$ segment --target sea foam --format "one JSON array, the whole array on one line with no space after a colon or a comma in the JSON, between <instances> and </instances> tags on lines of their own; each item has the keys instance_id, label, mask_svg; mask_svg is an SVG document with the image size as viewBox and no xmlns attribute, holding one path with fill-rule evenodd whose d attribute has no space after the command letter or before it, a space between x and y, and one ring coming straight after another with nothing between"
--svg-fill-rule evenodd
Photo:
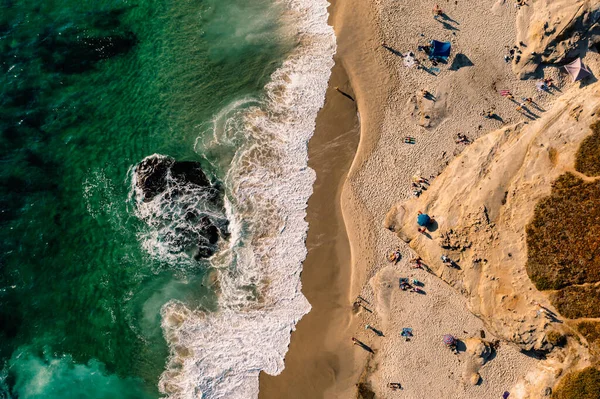
<instances>
[{"instance_id":1,"label":"sea foam","mask_svg":"<svg viewBox=\"0 0 600 399\"><path fill-rule=\"evenodd\" d=\"M242 135L242 144L235 153L225 180L227 217L230 222L230 246L210 259L216 271L215 284L219 291L219 311L211 312L188 308L183 302L171 301L162 308L162 327L171 351L169 362L159 382L159 389L171 399L204 398L248 399L258 397L258 376L261 370L275 376L284 369L284 357L290 342L290 334L301 317L310 310L310 305L301 292L300 274L306 253L305 240L308 226L305 221L307 201L312 192L315 174L307 165L307 144L314 131L316 115L323 103L335 51L335 38L333 30L327 23L327 0L285 0L286 18L292 19L298 44L265 86L266 98L257 105L249 105L235 112L236 105L226 108L216 122L214 139L216 144L233 141L231 129Z\"/></svg>"}]
</instances>

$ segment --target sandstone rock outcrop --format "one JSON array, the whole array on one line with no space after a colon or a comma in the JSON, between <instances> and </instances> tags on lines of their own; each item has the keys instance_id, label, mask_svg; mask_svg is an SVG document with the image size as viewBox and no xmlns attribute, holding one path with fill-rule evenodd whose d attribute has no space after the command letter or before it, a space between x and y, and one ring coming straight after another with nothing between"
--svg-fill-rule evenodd
<instances>
[{"instance_id":1,"label":"sandstone rock outcrop","mask_svg":"<svg viewBox=\"0 0 600 399\"><path fill-rule=\"evenodd\" d=\"M476 385L480 382L481 378L479 371L484 364L493 356L493 348L491 344L478 338L468 338L462 341L466 347L465 355L466 357L465 367L463 373L463 381L472 385Z\"/></svg>"},{"instance_id":2,"label":"sandstone rock outcrop","mask_svg":"<svg viewBox=\"0 0 600 399\"><path fill-rule=\"evenodd\" d=\"M523 43L524 47L520 45L519 62L513 62L513 70L522 78L532 76L540 64L557 64L584 55L588 48L596 46L600 41L600 1L593 0L558 1L552 0L537 0L531 4L521 7L517 19L517 33L516 43Z\"/></svg>"}]
</instances>

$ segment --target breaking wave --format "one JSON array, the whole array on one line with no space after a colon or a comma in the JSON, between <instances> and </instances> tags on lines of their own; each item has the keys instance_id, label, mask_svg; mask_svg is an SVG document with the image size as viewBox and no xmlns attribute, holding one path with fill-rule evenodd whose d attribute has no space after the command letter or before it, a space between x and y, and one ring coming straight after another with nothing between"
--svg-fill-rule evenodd
<instances>
[{"instance_id":1,"label":"breaking wave","mask_svg":"<svg viewBox=\"0 0 600 399\"><path fill-rule=\"evenodd\" d=\"M162 309L162 327L171 351L169 362L159 382L159 389L171 399L255 398L258 394L258 376L261 370L273 375L279 374L284 368L284 357L290 342L290 334L301 317L310 310L310 305L302 294L300 276L303 261L306 255L305 240L308 226L305 221L307 201L312 192L315 174L307 165L307 144L314 130L316 115L323 103L335 51L335 36L327 21L327 0L285 0L286 18L292 19L298 44L265 87L265 97L259 101L243 99L225 108L215 119L210 142L204 143L198 151L217 151L219 147L236 146L224 179L225 195L224 208L229 224L229 238L223 248L209 260L214 270L212 279L219 292L219 309L215 312L193 309L178 301L170 301ZM170 220L182 216L177 213Z\"/></svg>"}]
</instances>

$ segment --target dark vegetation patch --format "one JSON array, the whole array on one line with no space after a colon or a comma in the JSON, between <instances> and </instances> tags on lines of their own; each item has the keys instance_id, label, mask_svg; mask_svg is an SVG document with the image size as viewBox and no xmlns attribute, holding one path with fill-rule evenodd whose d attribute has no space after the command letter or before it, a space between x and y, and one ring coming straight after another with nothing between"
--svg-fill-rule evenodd
<instances>
[{"instance_id":1,"label":"dark vegetation patch","mask_svg":"<svg viewBox=\"0 0 600 399\"><path fill-rule=\"evenodd\" d=\"M588 367L588 368L575 372L569 374L562 379L552 394L552 399L600 399L600 371L593 367Z\"/></svg>"},{"instance_id":2,"label":"dark vegetation patch","mask_svg":"<svg viewBox=\"0 0 600 399\"><path fill-rule=\"evenodd\" d=\"M553 184L551 195L543 199L537 204L532 222L526 227L528 252L527 271L529 276L539 290L558 290L575 284L594 283L600 281L600 181L588 183L570 173L566 173L559 177ZM576 290L564 297L579 298L582 293Z\"/></svg>"},{"instance_id":3,"label":"dark vegetation patch","mask_svg":"<svg viewBox=\"0 0 600 399\"><path fill-rule=\"evenodd\" d=\"M588 317L593 318L600 317L600 286L585 285L587 286L577 286L567 287L558 291L551 296L553 304L563 316L571 319Z\"/></svg>"},{"instance_id":4,"label":"dark vegetation patch","mask_svg":"<svg viewBox=\"0 0 600 399\"><path fill-rule=\"evenodd\" d=\"M592 345L596 343L600 343L600 322L586 321L578 323L577 328L578 332L583 335L590 345Z\"/></svg>"},{"instance_id":5,"label":"dark vegetation patch","mask_svg":"<svg viewBox=\"0 0 600 399\"><path fill-rule=\"evenodd\" d=\"M584 139L577 152L575 164L575 169L584 174L591 177L600 175L600 120L589 126L592 130L592 134Z\"/></svg>"},{"instance_id":6,"label":"dark vegetation patch","mask_svg":"<svg viewBox=\"0 0 600 399\"><path fill-rule=\"evenodd\" d=\"M553 147L550 147L548 151L549 158L552 164L552 165L556 166L558 158L558 154L557 150Z\"/></svg>"},{"instance_id":7,"label":"dark vegetation patch","mask_svg":"<svg viewBox=\"0 0 600 399\"><path fill-rule=\"evenodd\" d=\"M556 346L561 347L565 345L567 341L567 337L559 332L554 330L549 332L548 333L546 337L547 341L554 346Z\"/></svg>"},{"instance_id":8,"label":"dark vegetation patch","mask_svg":"<svg viewBox=\"0 0 600 399\"><path fill-rule=\"evenodd\" d=\"M357 399L374 399L375 395L368 384L362 382L357 384Z\"/></svg>"}]
</instances>

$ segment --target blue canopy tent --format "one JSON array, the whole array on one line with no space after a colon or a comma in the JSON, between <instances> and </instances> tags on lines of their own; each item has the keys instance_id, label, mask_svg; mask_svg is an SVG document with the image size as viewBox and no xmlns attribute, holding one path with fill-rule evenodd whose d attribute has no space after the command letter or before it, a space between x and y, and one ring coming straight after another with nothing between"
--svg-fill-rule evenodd
<instances>
[{"instance_id":1,"label":"blue canopy tent","mask_svg":"<svg viewBox=\"0 0 600 399\"><path fill-rule=\"evenodd\" d=\"M419 226L423 226L424 227L428 225L430 221L430 217L426 214L419 214L417 218L417 222Z\"/></svg>"},{"instance_id":2,"label":"blue canopy tent","mask_svg":"<svg viewBox=\"0 0 600 399\"><path fill-rule=\"evenodd\" d=\"M429 58L432 59L438 58L437 59L447 60L450 54L451 48L451 42L441 42L436 40L432 40L430 44L430 51Z\"/></svg>"}]
</instances>

